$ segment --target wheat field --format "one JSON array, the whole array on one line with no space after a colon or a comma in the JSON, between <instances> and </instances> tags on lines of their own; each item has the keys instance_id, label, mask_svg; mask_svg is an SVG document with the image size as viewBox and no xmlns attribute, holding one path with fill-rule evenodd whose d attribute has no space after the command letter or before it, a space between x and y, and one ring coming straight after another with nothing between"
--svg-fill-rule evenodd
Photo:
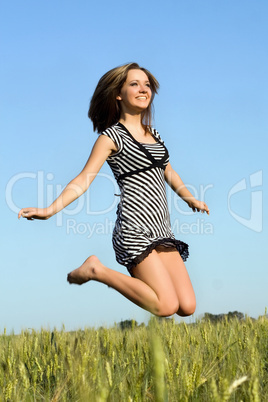
<instances>
[{"instance_id":1,"label":"wheat field","mask_svg":"<svg viewBox=\"0 0 268 402\"><path fill-rule=\"evenodd\" d=\"M178 323L173 319L159 319L152 317L147 325L138 325L134 320L128 325L115 325L111 328L89 328L72 332L57 330L23 331L18 335L3 333L0 337L1 362L0 367L0 401L88 401L92 402L115 401L154 401L158 402L169 401L268 401L268 319L264 315L256 320L248 318L242 320L225 318L215 324L209 320L202 320L192 324Z\"/></svg>"}]
</instances>

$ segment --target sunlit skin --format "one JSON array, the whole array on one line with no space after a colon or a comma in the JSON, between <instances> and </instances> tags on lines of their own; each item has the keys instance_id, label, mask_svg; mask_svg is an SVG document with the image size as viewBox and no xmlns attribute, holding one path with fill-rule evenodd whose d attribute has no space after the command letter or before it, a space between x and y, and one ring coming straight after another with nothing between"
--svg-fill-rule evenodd
<instances>
[{"instance_id":1,"label":"sunlit skin","mask_svg":"<svg viewBox=\"0 0 268 402\"><path fill-rule=\"evenodd\" d=\"M135 116L139 116L142 111L146 110L150 103L152 94L149 81L147 75L141 70L130 70L127 77L126 81L121 89L120 94L115 98L121 102L121 116L126 113Z\"/></svg>"},{"instance_id":2,"label":"sunlit skin","mask_svg":"<svg viewBox=\"0 0 268 402\"><path fill-rule=\"evenodd\" d=\"M159 246L133 269L134 278L111 269L103 265L96 256L92 255L78 268L71 272L68 276L68 282L80 285L91 280L103 283L113 288L137 305L159 316L169 316L176 313L183 317L194 313L196 305L195 296L188 273L178 251L174 248L167 248L163 246ZM50 218L83 194L89 187L109 155L118 150L112 140L106 136L100 135L96 141L86 164L81 173L69 183L58 198L47 208L24 208L19 211L18 218L23 217L29 220ZM126 81L116 99L120 102L121 108L120 122L129 130L137 141L147 143L155 143L154 139L150 132L146 131L142 123L142 112L149 106L151 99L151 92L150 85L147 75L141 70L134 69L128 72ZM184 184L169 162L165 170L165 177L166 181L176 194L182 198L194 212L196 211L209 214L209 209L204 202L196 200Z\"/></svg>"}]
</instances>

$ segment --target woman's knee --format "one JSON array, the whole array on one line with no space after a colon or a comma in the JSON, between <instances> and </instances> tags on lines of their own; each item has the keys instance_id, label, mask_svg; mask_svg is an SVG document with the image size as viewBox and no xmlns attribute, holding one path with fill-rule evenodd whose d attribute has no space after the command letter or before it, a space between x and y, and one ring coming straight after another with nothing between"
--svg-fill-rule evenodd
<instances>
[{"instance_id":1,"label":"woman's knee","mask_svg":"<svg viewBox=\"0 0 268 402\"><path fill-rule=\"evenodd\" d=\"M184 301L185 302L181 303L177 312L179 316L189 316L193 314L194 314L196 307L196 302L195 298L193 299L186 301L188 302Z\"/></svg>"},{"instance_id":2,"label":"woman's knee","mask_svg":"<svg viewBox=\"0 0 268 402\"><path fill-rule=\"evenodd\" d=\"M173 315L177 313L179 309L179 304L178 300L173 300L175 301L170 301L166 303L160 303L157 307L154 313L156 315L160 317L168 317Z\"/></svg>"}]
</instances>

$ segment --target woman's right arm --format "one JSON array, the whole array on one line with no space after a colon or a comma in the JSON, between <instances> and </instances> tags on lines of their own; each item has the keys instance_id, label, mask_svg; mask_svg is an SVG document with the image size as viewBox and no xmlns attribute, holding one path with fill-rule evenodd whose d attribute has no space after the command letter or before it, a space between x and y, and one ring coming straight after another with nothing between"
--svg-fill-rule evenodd
<instances>
[{"instance_id":1,"label":"woman's right arm","mask_svg":"<svg viewBox=\"0 0 268 402\"><path fill-rule=\"evenodd\" d=\"M88 188L94 179L109 155L114 151L117 151L116 145L110 138L105 135L100 135L93 146L91 153L85 166L78 176L75 177L64 189L58 198L47 208L24 208L19 211L18 218L23 217L29 220L38 219L47 219L59 212L83 194Z\"/></svg>"}]
</instances>

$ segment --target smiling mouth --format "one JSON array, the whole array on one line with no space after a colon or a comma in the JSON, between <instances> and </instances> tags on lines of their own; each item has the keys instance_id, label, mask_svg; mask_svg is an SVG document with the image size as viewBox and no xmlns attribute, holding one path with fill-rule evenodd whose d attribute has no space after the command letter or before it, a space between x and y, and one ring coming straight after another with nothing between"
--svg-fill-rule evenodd
<instances>
[{"instance_id":1,"label":"smiling mouth","mask_svg":"<svg viewBox=\"0 0 268 402\"><path fill-rule=\"evenodd\" d=\"M141 96L136 98L139 99L146 100L148 98L144 96Z\"/></svg>"}]
</instances>

